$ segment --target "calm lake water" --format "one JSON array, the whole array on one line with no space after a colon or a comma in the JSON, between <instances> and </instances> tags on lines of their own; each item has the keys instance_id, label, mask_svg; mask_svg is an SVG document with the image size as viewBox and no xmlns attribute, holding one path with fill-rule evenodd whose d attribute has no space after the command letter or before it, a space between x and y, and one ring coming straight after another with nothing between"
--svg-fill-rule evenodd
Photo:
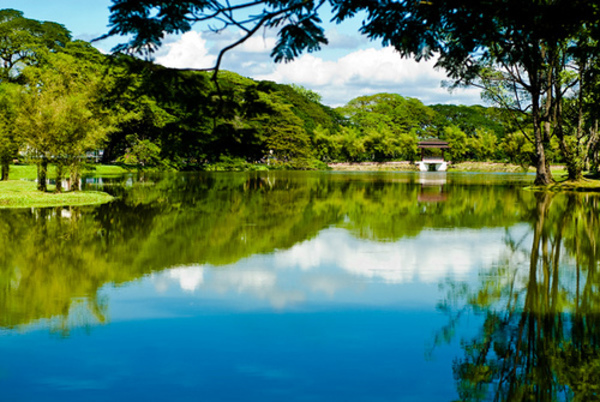
<instances>
[{"instance_id":1,"label":"calm lake water","mask_svg":"<svg viewBox=\"0 0 600 402\"><path fill-rule=\"evenodd\" d=\"M600 398L600 221L600 200L597 195L532 193L521 189L533 180L532 175L425 173L345 173L267 172L263 173L142 175L89 179L86 187L102 189L119 197L114 203L96 207L46 209L0 210L0 401L104 401L108 400L247 401L441 401L464 400L591 400Z\"/></svg>"}]
</instances>

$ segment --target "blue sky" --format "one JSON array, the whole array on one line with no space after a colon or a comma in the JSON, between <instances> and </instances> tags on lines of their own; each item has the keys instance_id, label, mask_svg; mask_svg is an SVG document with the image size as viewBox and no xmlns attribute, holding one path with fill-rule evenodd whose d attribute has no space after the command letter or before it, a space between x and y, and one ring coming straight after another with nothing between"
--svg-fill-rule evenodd
<instances>
[{"instance_id":1,"label":"blue sky","mask_svg":"<svg viewBox=\"0 0 600 402\"><path fill-rule=\"evenodd\" d=\"M403 96L418 98L426 104L446 103L461 104L482 104L479 93L476 89L464 89L449 93L440 83L446 78L444 73L433 68L434 61L417 63L413 60L403 59L390 48L383 48L377 43L369 41L357 33L361 18L356 18L340 25L325 23L329 44L319 52L303 55L293 62L276 64L268 57L275 40L274 32L262 32L226 55L222 68L256 79L267 79L282 83L294 83L311 89L321 94L326 105L339 106L358 96L384 92L397 93ZM58 22L70 30L76 39L90 40L107 32L110 0L0 0L0 7L22 10L27 18ZM195 31L168 38L155 57L156 62L173 68L207 68L213 65L219 49L239 37L237 32L225 32L219 35L206 31L204 27L194 27ZM112 39L94 43L96 47L107 52L120 40Z\"/></svg>"}]
</instances>

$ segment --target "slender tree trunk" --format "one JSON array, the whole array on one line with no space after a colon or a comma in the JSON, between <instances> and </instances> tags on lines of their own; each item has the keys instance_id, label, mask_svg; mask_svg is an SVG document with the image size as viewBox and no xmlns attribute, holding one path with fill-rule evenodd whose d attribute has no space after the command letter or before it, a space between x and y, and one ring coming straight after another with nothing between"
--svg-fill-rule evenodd
<instances>
[{"instance_id":1,"label":"slender tree trunk","mask_svg":"<svg viewBox=\"0 0 600 402\"><path fill-rule=\"evenodd\" d=\"M589 149L588 151L590 162L590 174L598 174L599 170L599 148L598 150L600 144L598 131L599 129L598 119L594 119L594 123L592 128L590 128L590 136L591 138L588 145Z\"/></svg>"},{"instance_id":2,"label":"slender tree trunk","mask_svg":"<svg viewBox=\"0 0 600 402\"><path fill-rule=\"evenodd\" d=\"M37 187L39 191L46 192L47 190L47 173L48 161L46 157L42 156L37 165L37 175L38 185Z\"/></svg>"},{"instance_id":3,"label":"slender tree trunk","mask_svg":"<svg viewBox=\"0 0 600 402\"><path fill-rule=\"evenodd\" d=\"M60 193L62 192L62 184L64 165L60 162L59 161L56 165L56 177L55 192Z\"/></svg>"},{"instance_id":4,"label":"slender tree trunk","mask_svg":"<svg viewBox=\"0 0 600 402\"><path fill-rule=\"evenodd\" d=\"M4 181L10 180L9 179L10 159L4 158L3 158L1 162L1 180Z\"/></svg>"},{"instance_id":5,"label":"slender tree trunk","mask_svg":"<svg viewBox=\"0 0 600 402\"><path fill-rule=\"evenodd\" d=\"M542 130L541 127L539 101L539 91L532 90L532 111L534 134L536 162L536 177L534 183L536 185L549 185L552 181L549 171L547 167Z\"/></svg>"}]
</instances>

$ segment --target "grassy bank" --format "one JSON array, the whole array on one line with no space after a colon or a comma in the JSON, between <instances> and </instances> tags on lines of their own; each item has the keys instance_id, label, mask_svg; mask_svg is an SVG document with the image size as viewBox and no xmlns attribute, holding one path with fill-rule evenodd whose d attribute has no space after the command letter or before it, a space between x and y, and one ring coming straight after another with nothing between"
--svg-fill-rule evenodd
<instances>
[{"instance_id":1,"label":"grassy bank","mask_svg":"<svg viewBox=\"0 0 600 402\"><path fill-rule=\"evenodd\" d=\"M43 192L38 191L36 183L31 181L17 180L10 180L8 181L0 181L0 208L19 208L42 207L73 206L102 204L110 201L114 198L106 193L90 191L57 193ZM48 189L52 189L51 185Z\"/></svg>"},{"instance_id":2,"label":"grassy bank","mask_svg":"<svg viewBox=\"0 0 600 402\"><path fill-rule=\"evenodd\" d=\"M406 161L395 161L393 162L365 162L353 163L347 162L333 163L329 163L328 167L333 170L340 171L416 171L417 167L414 163Z\"/></svg>"},{"instance_id":3,"label":"grassy bank","mask_svg":"<svg viewBox=\"0 0 600 402\"><path fill-rule=\"evenodd\" d=\"M535 173L535 169L531 167L525 171L521 166L512 164L493 162L462 162L458 163L450 163L448 171L453 172L506 173ZM414 171L418 170L416 165L412 162L406 161L396 161L392 162L371 162L349 163L331 163L327 166L334 170L347 171ZM559 176L566 173L564 167L559 165L550 167L553 174Z\"/></svg>"},{"instance_id":4,"label":"grassy bank","mask_svg":"<svg viewBox=\"0 0 600 402\"><path fill-rule=\"evenodd\" d=\"M495 162L461 162L459 163L451 164L449 170L459 172L476 172L519 173L535 173L535 167L529 167L525 169L521 166L512 164ZM567 173L563 165L552 165L550 168L553 175L560 176Z\"/></svg>"},{"instance_id":5,"label":"grassy bank","mask_svg":"<svg viewBox=\"0 0 600 402\"><path fill-rule=\"evenodd\" d=\"M10 180L35 180L37 175L36 166L34 165L11 165L9 177ZM107 165L89 165L83 170L82 174L111 175L119 175L127 172L128 171L119 166ZM48 169L48 178L53 179L56 177L54 165L50 165Z\"/></svg>"},{"instance_id":6,"label":"grassy bank","mask_svg":"<svg viewBox=\"0 0 600 402\"><path fill-rule=\"evenodd\" d=\"M579 192L600 192L600 181L596 178L584 178L575 181L571 180L567 180L563 178L558 180L554 183L548 186L534 186L526 187L527 190L536 191L543 191L560 192L564 191Z\"/></svg>"}]
</instances>

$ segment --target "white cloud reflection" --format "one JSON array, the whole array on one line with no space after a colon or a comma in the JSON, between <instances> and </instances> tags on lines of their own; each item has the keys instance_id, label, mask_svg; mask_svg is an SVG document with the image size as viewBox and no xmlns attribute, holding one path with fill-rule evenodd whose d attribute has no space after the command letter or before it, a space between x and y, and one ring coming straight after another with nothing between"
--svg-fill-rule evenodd
<instances>
[{"instance_id":1,"label":"white cloud reflection","mask_svg":"<svg viewBox=\"0 0 600 402\"><path fill-rule=\"evenodd\" d=\"M381 242L356 238L343 229L326 229L315 238L297 244L289 249L266 255L256 255L227 266L199 266L177 267L154 276L152 279L157 290L164 292L175 284L185 292L193 292L203 295L221 295L221 298L236 295L267 301L271 306L279 309L317 298L331 299L341 292L359 293L368 292L370 287L384 285L402 285L407 284L436 285L447 279L464 280L475 277L479 269L488 269L502 257L506 250L503 229L425 231L415 238L407 238L392 242Z\"/></svg>"}]
</instances>

